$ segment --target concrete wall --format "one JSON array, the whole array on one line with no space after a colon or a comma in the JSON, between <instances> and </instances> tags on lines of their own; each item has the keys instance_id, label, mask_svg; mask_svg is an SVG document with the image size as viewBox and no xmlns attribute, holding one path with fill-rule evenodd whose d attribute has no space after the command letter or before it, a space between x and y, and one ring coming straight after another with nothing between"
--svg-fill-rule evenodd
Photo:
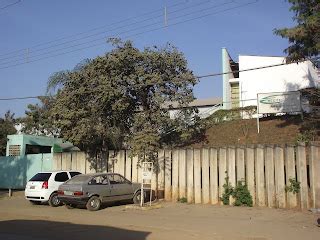
<instances>
[{"instance_id":1,"label":"concrete wall","mask_svg":"<svg viewBox=\"0 0 320 240\"><path fill-rule=\"evenodd\" d=\"M296 63L263 69L243 72L240 72L239 78L240 86L240 106L258 105L257 104L256 100L249 100L252 99L257 99L257 93L279 92L294 91L304 88L310 87L319 86L319 78L316 69L309 60L298 64ZM271 65L284 63L286 58L282 57L249 56L248 56L239 56L239 69L241 70L254 68Z\"/></svg>"},{"instance_id":2,"label":"concrete wall","mask_svg":"<svg viewBox=\"0 0 320 240\"><path fill-rule=\"evenodd\" d=\"M10 188L17 189L24 189L27 181L37 173L41 171L49 171L53 169L52 160L53 156L52 152L48 154L30 154L25 156L9 157L10 156L4 157L0 157L0 188L4 188L6 189Z\"/></svg>"}]
</instances>

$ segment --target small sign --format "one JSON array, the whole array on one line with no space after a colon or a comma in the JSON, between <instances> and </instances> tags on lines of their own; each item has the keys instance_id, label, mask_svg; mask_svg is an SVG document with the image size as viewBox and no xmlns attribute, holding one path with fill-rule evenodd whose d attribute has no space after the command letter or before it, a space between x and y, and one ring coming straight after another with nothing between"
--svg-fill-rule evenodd
<instances>
[{"instance_id":1,"label":"small sign","mask_svg":"<svg viewBox=\"0 0 320 240\"><path fill-rule=\"evenodd\" d=\"M148 172L150 171L146 172L143 172L142 175L142 179L145 180L151 180L152 178L152 172Z\"/></svg>"},{"instance_id":2,"label":"small sign","mask_svg":"<svg viewBox=\"0 0 320 240\"><path fill-rule=\"evenodd\" d=\"M258 113L262 114L273 113L284 113L301 112L301 107L300 92L298 91L293 91L291 92L285 92L263 93L259 93L258 96Z\"/></svg>"}]
</instances>

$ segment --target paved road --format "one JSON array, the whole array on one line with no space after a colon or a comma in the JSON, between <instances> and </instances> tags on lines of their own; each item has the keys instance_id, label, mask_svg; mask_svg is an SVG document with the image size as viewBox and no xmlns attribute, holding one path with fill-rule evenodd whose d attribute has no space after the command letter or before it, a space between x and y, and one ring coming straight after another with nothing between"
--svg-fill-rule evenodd
<instances>
[{"instance_id":1,"label":"paved road","mask_svg":"<svg viewBox=\"0 0 320 240\"><path fill-rule=\"evenodd\" d=\"M45 205L34 206L25 201L22 196L0 199L0 239L15 240L47 239L51 240L76 239L109 240L114 239L129 240L133 239L140 240L155 240L164 239L168 240L215 239L239 239L244 240L285 239L296 240L320 239L320 228L315 225L316 215L308 212L262 208L250 208L183 204L163 203L163 208L145 211L128 209L123 205L109 206L97 212L90 212L84 209L74 209L70 210L63 207L53 208Z\"/></svg>"}]
</instances>

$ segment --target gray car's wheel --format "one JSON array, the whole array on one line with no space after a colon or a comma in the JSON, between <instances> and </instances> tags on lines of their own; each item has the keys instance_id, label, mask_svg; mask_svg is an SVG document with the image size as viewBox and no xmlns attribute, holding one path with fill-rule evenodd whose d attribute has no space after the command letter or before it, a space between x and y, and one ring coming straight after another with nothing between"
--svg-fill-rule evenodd
<instances>
[{"instance_id":1,"label":"gray car's wheel","mask_svg":"<svg viewBox=\"0 0 320 240\"><path fill-rule=\"evenodd\" d=\"M61 205L61 202L58 198L58 194L56 193L52 193L50 197L48 202L51 207L57 207Z\"/></svg>"},{"instance_id":2,"label":"gray car's wheel","mask_svg":"<svg viewBox=\"0 0 320 240\"><path fill-rule=\"evenodd\" d=\"M141 198L142 196L141 191L137 191L134 196L133 199L134 204L140 204L141 202Z\"/></svg>"},{"instance_id":3,"label":"gray car's wheel","mask_svg":"<svg viewBox=\"0 0 320 240\"><path fill-rule=\"evenodd\" d=\"M29 200L29 202L33 205L40 205L41 203L42 202L38 201Z\"/></svg>"},{"instance_id":4,"label":"gray car's wheel","mask_svg":"<svg viewBox=\"0 0 320 240\"><path fill-rule=\"evenodd\" d=\"M90 211L95 211L99 210L101 206L101 202L100 198L96 196L92 196L88 201L86 205L86 208Z\"/></svg>"}]
</instances>

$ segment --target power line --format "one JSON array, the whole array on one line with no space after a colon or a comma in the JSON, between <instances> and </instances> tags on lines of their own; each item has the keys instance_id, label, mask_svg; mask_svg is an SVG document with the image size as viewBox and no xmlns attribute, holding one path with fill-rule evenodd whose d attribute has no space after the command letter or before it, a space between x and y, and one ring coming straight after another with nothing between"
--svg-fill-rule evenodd
<instances>
[{"instance_id":1,"label":"power line","mask_svg":"<svg viewBox=\"0 0 320 240\"><path fill-rule=\"evenodd\" d=\"M12 3L0 8L0 10L3 10L10 7L20 3L22 0L17 0L16 2Z\"/></svg>"},{"instance_id":2,"label":"power line","mask_svg":"<svg viewBox=\"0 0 320 240\"><path fill-rule=\"evenodd\" d=\"M205 75L195 76L195 78L199 79L211 77L224 75L227 74L244 72L257 70L262 69L270 68L279 66L291 64L292 63L283 63L279 64L276 64L258 67L252 68L226 72L214 73ZM20 100L27 99L37 99L43 97L47 97L49 96L41 95L43 96L38 96L20 97L2 98L0 98L0 101ZM137 87L144 86L152 86L156 84L135 84L135 86L139 86ZM297 62L293 62L296 63L301 62L303 61L299 61Z\"/></svg>"},{"instance_id":3,"label":"power line","mask_svg":"<svg viewBox=\"0 0 320 240\"><path fill-rule=\"evenodd\" d=\"M36 52L41 52L41 51L53 48L71 43L79 41L96 36L98 36L106 33L125 28L129 26L130 26L142 23L159 18L164 16L162 14L155 17L153 17L136 22L126 25L118 27L113 28L106 31L100 32L86 36L76 39L71 40L39 49L33 50L33 51L28 48L29 49L28 54L30 54ZM37 57L49 54L55 52L62 51L62 50L87 44L94 42L105 40L109 36L105 36L98 38L94 39L84 42L54 50L47 52L41 53L31 57ZM118 35L126 33L153 26L159 24L164 23L161 21L157 21L157 22L142 26L138 27L118 33ZM1 57L0 62L7 59L13 59L18 57L20 58L9 62L0 63L0 65L4 65L8 64L15 63L20 60L24 60L25 56L25 54L21 54L14 57L10 57L2 58ZM200 6L199 2L198 4L194 5L181 9L171 12L172 13L179 12L179 11L191 8L195 6ZM226 4L220 4L222 5L215 6L213 7L218 7ZM201 4L206 3L208 2L206 0L206 2L202 2ZM179 17L172 18L175 19L180 17L182 16L177 16ZM230 3L234 1L229 2ZM213 8L208 8L211 9Z\"/></svg>"},{"instance_id":4,"label":"power line","mask_svg":"<svg viewBox=\"0 0 320 240\"><path fill-rule=\"evenodd\" d=\"M126 38L127 38L140 35L146 33L158 30L165 28L169 26L173 26L192 21L206 17L212 15L236 9L252 4L256 3L258 1L255 1L244 4L238 5L234 7L229 8L222 10L192 18L178 22L170 24L167 26L163 26L151 29L130 35L125 37ZM67 54L70 53L98 46L103 45L106 43L105 42L87 46L82 48L76 49L70 51L57 54L33 60L29 60L28 62L19 62L15 64L7 66L1 67L0 68L1 69L3 69L17 66L38 61L49 58ZM54 50L50 52L44 53L37 55L37 57L40 56L53 53L57 51L61 51L66 49L94 42L105 40L105 36L104 38L95 39L84 43L82 43L57 50ZM153 25L155 25L155 23L147 25L146 25L141 28L149 27ZM180 18L185 16L187 15L182 15L171 19L175 19ZM139 29L140 28L135 28L137 29L122 32L121 34ZM211 8L201 9L200 11L204 11L209 9ZM17 61L11 61L13 62L9 62L6 64L14 63ZM186 14L189 15L193 14L196 12L194 12ZM162 22L158 22L156 24L160 23Z\"/></svg>"},{"instance_id":5,"label":"power line","mask_svg":"<svg viewBox=\"0 0 320 240\"><path fill-rule=\"evenodd\" d=\"M111 27L121 23L128 22L128 21L140 18L144 16L147 16L160 11L163 11L163 9L159 9L146 13L142 14L142 15L129 18L113 23L109 24L86 31L79 33L71 35L54 40L34 45L32 47L28 47L29 49L36 48L40 46L47 45L51 43L58 42L64 39L69 39L67 38L75 37L93 32L97 30L106 28L107 27ZM119 26L115 28L106 31L100 32L79 38L80 39L75 39L64 42L58 44L52 45L48 47L31 51L30 52L30 53L39 51L43 50L57 46L59 46L84 39L94 36L100 35L105 33L108 32L119 29ZM9 55L13 53L19 52L19 54L14 56L3 58L0 59L0 61L3 60L18 57L25 54L21 53L21 52L26 50L26 48L22 48L24 49L17 50L9 53L3 54L0 55L0 57L3 56ZM207 0L184 8L183 9L179 9L172 12L170 13L173 13L185 10L189 8L200 6L200 5L205 4L211 1L212 0ZM146 21L155 19L156 18L163 17L163 14L162 14L155 17L148 18L141 21L136 22L128 24L128 25L121 26L120 28L123 28L136 24ZM184 2L174 4L167 7L175 7L184 4Z\"/></svg>"}]
</instances>

